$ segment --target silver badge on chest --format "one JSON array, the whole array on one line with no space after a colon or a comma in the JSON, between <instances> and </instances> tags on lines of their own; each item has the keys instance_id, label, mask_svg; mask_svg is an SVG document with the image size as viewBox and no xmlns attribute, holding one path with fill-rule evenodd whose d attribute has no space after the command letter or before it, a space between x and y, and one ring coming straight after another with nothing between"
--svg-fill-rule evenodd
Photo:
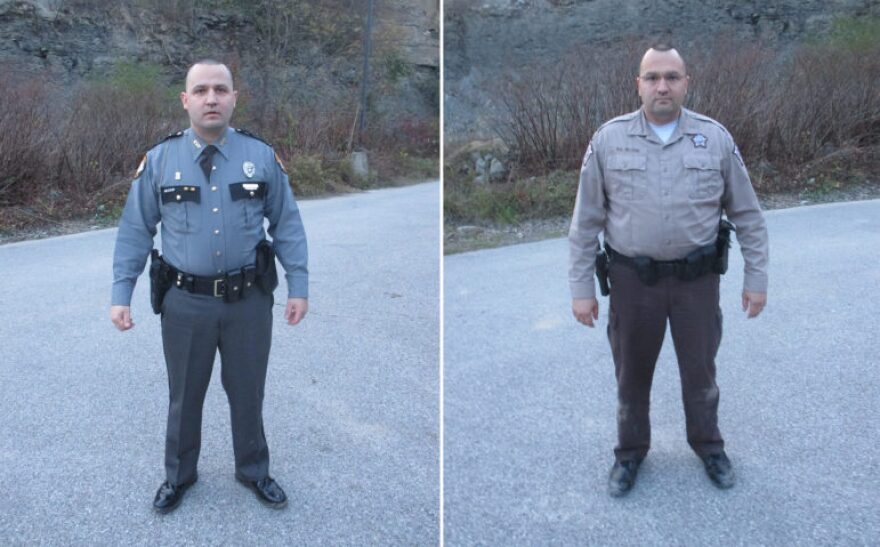
<instances>
[{"instance_id":1,"label":"silver badge on chest","mask_svg":"<svg viewBox=\"0 0 880 547\"><path fill-rule=\"evenodd\" d=\"M254 163L250 161L245 161L242 166L245 176L249 178L253 177L256 171L256 168Z\"/></svg>"}]
</instances>

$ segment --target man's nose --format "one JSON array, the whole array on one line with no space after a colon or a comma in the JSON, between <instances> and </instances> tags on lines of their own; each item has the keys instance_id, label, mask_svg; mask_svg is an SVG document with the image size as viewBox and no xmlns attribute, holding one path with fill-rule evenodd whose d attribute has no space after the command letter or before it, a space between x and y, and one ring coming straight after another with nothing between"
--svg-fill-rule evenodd
<instances>
[{"instance_id":1,"label":"man's nose","mask_svg":"<svg viewBox=\"0 0 880 547\"><path fill-rule=\"evenodd\" d=\"M668 84L666 80L666 79L661 77L658 84L657 91L660 93L664 93L668 92L669 88Z\"/></svg>"},{"instance_id":2,"label":"man's nose","mask_svg":"<svg viewBox=\"0 0 880 547\"><path fill-rule=\"evenodd\" d=\"M216 94L212 91L208 91L206 102L209 104L216 104L217 100Z\"/></svg>"}]
</instances>

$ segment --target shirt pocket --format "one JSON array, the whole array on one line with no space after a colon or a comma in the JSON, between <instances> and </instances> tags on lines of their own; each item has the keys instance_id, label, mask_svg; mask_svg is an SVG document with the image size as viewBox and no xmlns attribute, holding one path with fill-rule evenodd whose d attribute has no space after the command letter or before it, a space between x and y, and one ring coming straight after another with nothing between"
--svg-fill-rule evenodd
<instances>
[{"instance_id":1,"label":"shirt pocket","mask_svg":"<svg viewBox=\"0 0 880 547\"><path fill-rule=\"evenodd\" d=\"M199 229L201 217L200 202L200 186L181 185L179 186L161 186L161 217L163 224L170 229L182 233L194 233Z\"/></svg>"},{"instance_id":2,"label":"shirt pocket","mask_svg":"<svg viewBox=\"0 0 880 547\"><path fill-rule=\"evenodd\" d=\"M721 163L719 158L709 155L689 155L683 157L684 168L686 172L690 199L720 199L723 189L723 180L721 172Z\"/></svg>"},{"instance_id":3,"label":"shirt pocket","mask_svg":"<svg viewBox=\"0 0 880 547\"><path fill-rule=\"evenodd\" d=\"M647 157L642 155L624 155L618 154L609 156L606 167L606 181L611 196L624 200L637 200L645 198L647 194L647 178L646 173Z\"/></svg>"},{"instance_id":4,"label":"shirt pocket","mask_svg":"<svg viewBox=\"0 0 880 547\"><path fill-rule=\"evenodd\" d=\"M230 195L232 201L240 211L240 217L245 226L250 227L256 225L262 226L264 215L264 209L265 197L267 190L267 184L262 181L247 181L243 182L233 183L229 185Z\"/></svg>"}]
</instances>

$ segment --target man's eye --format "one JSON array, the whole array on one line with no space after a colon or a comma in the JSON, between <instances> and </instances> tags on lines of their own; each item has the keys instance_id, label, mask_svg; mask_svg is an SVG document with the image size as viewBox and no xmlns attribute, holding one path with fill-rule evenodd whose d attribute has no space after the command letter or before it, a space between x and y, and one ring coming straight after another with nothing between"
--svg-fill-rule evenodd
<instances>
[{"instance_id":1,"label":"man's eye","mask_svg":"<svg viewBox=\"0 0 880 547\"><path fill-rule=\"evenodd\" d=\"M666 77L667 81L672 82L674 83L679 81L682 78L678 75L670 75Z\"/></svg>"},{"instance_id":2,"label":"man's eye","mask_svg":"<svg viewBox=\"0 0 880 547\"><path fill-rule=\"evenodd\" d=\"M645 80L652 83L657 81L658 77L654 75L649 75L644 77Z\"/></svg>"}]
</instances>

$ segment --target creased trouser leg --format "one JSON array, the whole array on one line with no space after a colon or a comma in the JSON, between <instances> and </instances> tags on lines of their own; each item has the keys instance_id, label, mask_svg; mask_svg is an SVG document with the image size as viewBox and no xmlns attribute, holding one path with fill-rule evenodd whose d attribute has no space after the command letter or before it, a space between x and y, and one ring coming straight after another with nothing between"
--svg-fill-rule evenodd
<instances>
[{"instance_id":1,"label":"creased trouser leg","mask_svg":"<svg viewBox=\"0 0 880 547\"><path fill-rule=\"evenodd\" d=\"M688 441L693 450L700 456L723 451L724 444L718 426L719 389L715 381L716 374L715 359L720 344L722 331L722 317L719 305L719 275L707 274L693 281L676 283L671 294L670 327L679 365Z\"/></svg>"},{"instance_id":2,"label":"creased trouser leg","mask_svg":"<svg viewBox=\"0 0 880 547\"><path fill-rule=\"evenodd\" d=\"M221 325L220 346L222 369L221 378L230 406L236 473L248 480L259 480L269 475L269 453L263 427L262 410L269 352L271 344L272 316L272 296L257 291L246 299L227 305Z\"/></svg>"},{"instance_id":3,"label":"creased trouser leg","mask_svg":"<svg viewBox=\"0 0 880 547\"><path fill-rule=\"evenodd\" d=\"M195 476L200 449L201 435L202 411L205 396L210 379L218 342L219 328L219 317L211 308L216 308L216 304L172 287L165 298L161 323L163 345L168 376L170 397L166 436L165 461L166 479L174 485L191 481Z\"/></svg>"},{"instance_id":4,"label":"creased trouser leg","mask_svg":"<svg viewBox=\"0 0 880 547\"><path fill-rule=\"evenodd\" d=\"M633 269L620 265L613 265L610 273L612 284L610 296L610 316L608 328L608 336L612 351L618 388L618 443L614 450L617 461L635 458L644 458L650 448L650 393L655 366L664 338L667 318L664 280L652 287L644 286Z\"/></svg>"}]
</instances>

